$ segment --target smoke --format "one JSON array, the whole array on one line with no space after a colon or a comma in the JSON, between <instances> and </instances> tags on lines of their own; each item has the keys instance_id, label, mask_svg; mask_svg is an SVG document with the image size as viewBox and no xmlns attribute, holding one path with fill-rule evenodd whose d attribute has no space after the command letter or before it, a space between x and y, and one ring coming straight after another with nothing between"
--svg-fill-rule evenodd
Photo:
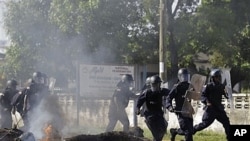
<instances>
[{"instance_id":1,"label":"smoke","mask_svg":"<svg viewBox=\"0 0 250 141\"><path fill-rule=\"evenodd\" d=\"M58 101L55 96L52 96L52 95L43 99L39 105L35 108L33 113L31 116L30 124L30 128L29 131L33 133L36 138L39 139L43 138L45 134L44 133L44 129L46 125L51 124L55 130L60 131L64 128L64 125L65 121L62 110L59 105Z\"/></svg>"}]
</instances>

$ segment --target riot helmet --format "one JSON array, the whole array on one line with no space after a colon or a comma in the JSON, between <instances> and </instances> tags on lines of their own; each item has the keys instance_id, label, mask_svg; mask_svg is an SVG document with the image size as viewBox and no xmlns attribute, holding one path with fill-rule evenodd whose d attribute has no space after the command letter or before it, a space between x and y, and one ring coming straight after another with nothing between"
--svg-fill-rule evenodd
<instances>
[{"instance_id":1,"label":"riot helmet","mask_svg":"<svg viewBox=\"0 0 250 141\"><path fill-rule=\"evenodd\" d=\"M145 84L147 87L150 86L151 81L151 77L147 77L145 83Z\"/></svg>"},{"instance_id":2,"label":"riot helmet","mask_svg":"<svg viewBox=\"0 0 250 141\"><path fill-rule=\"evenodd\" d=\"M221 83L222 79L221 81L222 77L221 74L221 70L219 69L213 69L212 71L211 69L210 76L210 81L216 83Z\"/></svg>"},{"instance_id":3,"label":"riot helmet","mask_svg":"<svg viewBox=\"0 0 250 141\"><path fill-rule=\"evenodd\" d=\"M122 75L122 82L126 82L131 83L134 81L132 75L130 74L126 74Z\"/></svg>"},{"instance_id":4,"label":"riot helmet","mask_svg":"<svg viewBox=\"0 0 250 141\"><path fill-rule=\"evenodd\" d=\"M179 82L186 82L190 81L190 75L189 71L185 68L180 68L178 71L178 78Z\"/></svg>"},{"instance_id":5,"label":"riot helmet","mask_svg":"<svg viewBox=\"0 0 250 141\"><path fill-rule=\"evenodd\" d=\"M124 74L123 76L122 74L121 80L118 84L118 86L121 86L125 88L128 88L129 87L132 91L133 87L133 80L134 82L132 75L130 74Z\"/></svg>"},{"instance_id":6,"label":"riot helmet","mask_svg":"<svg viewBox=\"0 0 250 141\"><path fill-rule=\"evenodd\" d=\"M150 79L151 89L154 93L154 91L159 91L160 89L161 84L162 80L161 79L158 75L153 75L155 76L151 76Z\"/></svg>"},{"instance_id":7,"label":"riot helmet","mask_svg":"<svg viewBox=\"0 0 250 141\"><path fill-rule=\"evenodd\" d=\"M10 80L8 80L6 85L8 89L9 88L16 88L16 87L18 84L16 80L12 79Z\"/></svg>"},{"instance_id":8,"label":"riot helmet","mask_svg":"<svg viewBox=\"0 0 250 141\"><path fill-rule=\"evenodd\" d=\"M35 83L43 84L44 82L43 74L41 72L37 71L38 72L34 72L32 76L32 80L33 79Z\"/></svg>"}]
</instances>

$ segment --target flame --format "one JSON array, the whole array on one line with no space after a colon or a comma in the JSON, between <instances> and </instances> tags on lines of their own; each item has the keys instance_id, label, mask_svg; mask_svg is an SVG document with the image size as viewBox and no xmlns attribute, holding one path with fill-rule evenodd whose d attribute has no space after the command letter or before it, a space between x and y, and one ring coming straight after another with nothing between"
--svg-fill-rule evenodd
<instances>
[{"instance_id":1,"label":"flame","mask_svg":"<svg viewBox=\"0 0 250 141\"><path fill-rule=\"evenodd\" d=\"M45 135L42 140L39 141L58 141L56 140L60 141L61 139L61 137L58 132L52 125L53 124L47 124L43 130L45 134Z\"/></svg>"}]
</instances>

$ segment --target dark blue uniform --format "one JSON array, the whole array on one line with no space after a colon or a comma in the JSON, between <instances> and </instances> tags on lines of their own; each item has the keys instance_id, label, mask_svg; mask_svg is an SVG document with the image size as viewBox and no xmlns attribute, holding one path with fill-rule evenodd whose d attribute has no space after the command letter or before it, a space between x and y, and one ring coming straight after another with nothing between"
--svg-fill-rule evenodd
<instances>
[{"instance_id":1,"label":"dark blue uniform","mask_svg":"<svg viewBox=\"0 0 250 141\"><path fill-rule=\"evenodd\" d=\"M128 86L121 82L120 81L117 85L117 89L115 91L111 99L111 103L110 103L108 116L109 120L109 122L107 126L106 131L107 132L113 131L116 124L119 120L123 125L123 130L124 132L128 132L129 130L129 120L125 109L128 105L129 101L129 99L135 97L135 94L131 91L130 90Z\"/></svg>"},{"instance_id":2,"label":"dark blue uniform","mask_svg":"<svg viewBox=\"0 0 250 141\"><path fill-rule=\"evenodd\" d=\"M167 121L164 119L163 104L163 97L168 95L169 94L169 90L165 88L163 88L159 91L155 91L154 93L151 89L148 89L142 93L139 97L137 101L137 109L140 109L145 102L146 107L144 112L145 120L146 123L153 136L155 141L161 141L163 137L166 132L167 125Z\"/></svg>"},{"instance_id":3,"label":"dark blue uniform","mask_svg":"<svg viewBox=\"0 0 250 141\"><path fill-rule=\"evenodd\" d=\"M193 136L192 138L193 130L193 121L192 112L194 111L188 111L191 113L187 113L181 112L185 101L188 102L186 98L185 97L186 92L189 88L191 84L186 81L182 82L181 82L175 85L173 89L171 91L166 99L166 105L167 109L169 109L173 107L172 102L173 98L175 101L175 108L173 108L177 111L176 113L178 120L180 128L175 130L175 134L184 135L185 137L185 141L193 141ZM170 140L174 140L174 138Z\"/></svg>"},{"instance_id":4,"label":"dark blue uniform","mask_svg":"<svg viewBox=\"0 0 250 141\"><path fill-rule=\"evenodd\" d=\"M13 97L17 92L18 94L18 90L9 88L6 88L3 92L1 96L0 97L0 102L1 118L1 128L11 128L12 126L12 118L11 113L12 107L11 102Z\"/></svg>"},{"instance_id":5,"label":"dark blue uniform","mask_svg":"<svg viewBox=\"0 0 250 141\"><path fill-rule=\"evenodd\" d=\"M43 84L36 83L33 81L31 81L30 85L21 90L20 92L15 95L12 101L12 104L15 108L21 115L24 121L24 125L23 130L28 130L29 126L30 119L33 113L36 108L44 98L45 97L49 95L49 90L47 86Z\"/></svg>"},{"instance_id":6,"label":"dark blue uniform","mask_svg":"<svg viewBox=\"0 0 250 141\"><path fill-rule=\"evenodd\" d=\"M216 118L223 126L224 127L227 138L229 141L230 135L229 133L230 129L230 122L228 117L221 102L222 102L222 95L224 95L227 99L227 95L225 91L225 87L223 84L219 83L214 83L212 82L208 84L207 85L203 91L202 94L201 98L201 102L206 105L204 109L205 110L202 118L202 122L194 126L194 133L198 131L200 131L204 129L213 123Z\"/></svg>"}]
</instances>

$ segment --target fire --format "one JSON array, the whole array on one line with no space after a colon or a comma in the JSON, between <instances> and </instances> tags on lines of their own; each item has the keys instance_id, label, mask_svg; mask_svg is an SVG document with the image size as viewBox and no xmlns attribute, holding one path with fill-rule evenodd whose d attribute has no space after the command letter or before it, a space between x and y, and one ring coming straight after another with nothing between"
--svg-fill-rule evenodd
<instances>
[{"instance_id":1,"label":"fire","mask_svg":"<svg viewBox=\"0 0 250 141\"><path fill-rule=\"evenodd\" d=\"M59 133L52 125L53 124L47 124L43 130L45 135L40 141L61 141L61 137Z\"/></svg>"}]
</instances>

